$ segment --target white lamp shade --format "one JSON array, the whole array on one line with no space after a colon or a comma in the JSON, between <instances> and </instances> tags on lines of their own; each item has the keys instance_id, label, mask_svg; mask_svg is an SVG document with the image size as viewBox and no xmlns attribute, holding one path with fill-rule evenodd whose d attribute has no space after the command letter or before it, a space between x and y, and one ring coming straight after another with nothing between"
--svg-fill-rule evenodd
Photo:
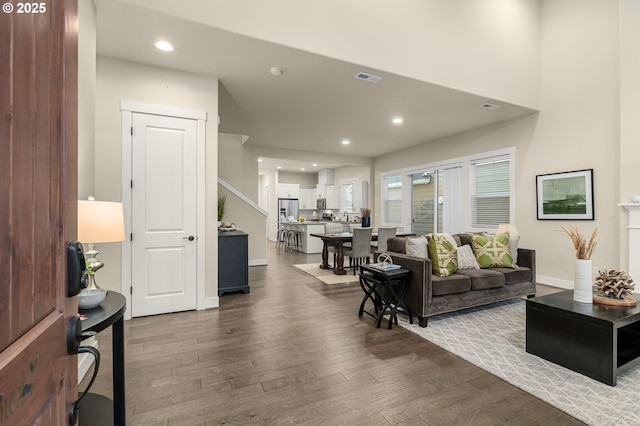
<instances>
[{"instance_id":1,"label":"white lamp shade","mask_svg":"<svg viewBox=\"0 0 640 426\"><path fill-rule=\"evenodd\" d=\"M85 243L100 243L124 241L125 237L125 233L123 207L122 203L116 202L78 200L78 240Z\"/></svg>"},{"instance_id":2,"label":"white lamp shade","mask_svg":"<svg viewBox=\"0 0 640 426\"><path fill-rule=\"evenodd\" d=\"M519 233L517 227L513 224L507 223L503 223L505 224L500 224L498 227L497 234L507 233L508 232L510 236L511 237L515 237L519 236Z\"/></svg>"}]
</instances>

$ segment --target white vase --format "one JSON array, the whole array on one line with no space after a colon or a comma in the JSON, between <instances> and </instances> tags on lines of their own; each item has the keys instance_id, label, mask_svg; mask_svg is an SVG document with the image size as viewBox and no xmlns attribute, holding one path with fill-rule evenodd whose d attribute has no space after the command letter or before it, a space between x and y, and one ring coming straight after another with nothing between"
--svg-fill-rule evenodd
<instances>
[{"instance_id":1,"label":"white vase","mask_svg":"<svg viewBox=\"0 0 640 426\"><path fill-rule=\"evenodd\" d=\"M592 264L591 260L583 259L575 259L574 295L574 301L582 303L593 303L593 287Z\"/></svg>"}]
</instances>

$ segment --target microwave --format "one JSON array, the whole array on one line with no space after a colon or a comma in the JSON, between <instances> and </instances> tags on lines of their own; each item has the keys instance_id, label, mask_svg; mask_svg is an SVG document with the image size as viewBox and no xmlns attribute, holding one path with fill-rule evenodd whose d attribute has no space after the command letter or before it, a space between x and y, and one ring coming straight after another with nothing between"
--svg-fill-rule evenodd
<instances>
[{"instance_id":1,"label":"microwave","mask_svg":"<svg viewBox=\"0 0 640 426\"><path fill-rule=\"evenodd\" d=\"M317 201L317 209L326 209L326 198L318 198Z\"/></svg>"}]
</instances>

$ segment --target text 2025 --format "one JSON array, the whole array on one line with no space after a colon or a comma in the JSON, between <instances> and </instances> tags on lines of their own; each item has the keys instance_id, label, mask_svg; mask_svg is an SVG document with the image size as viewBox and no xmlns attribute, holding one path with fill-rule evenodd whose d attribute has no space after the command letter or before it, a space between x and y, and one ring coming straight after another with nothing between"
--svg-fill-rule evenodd
<instances>
[{"instance_id":1,"label":"text 2025","mask_svg":"<svg viewBox=\"0 0 640 426\"><path fill-rule=\"evenodd\" d=\"M46 12L46 3L43 2L39 3L16 3L16 13L21 14L41 14Z\"/></svg>"}]
</instances>

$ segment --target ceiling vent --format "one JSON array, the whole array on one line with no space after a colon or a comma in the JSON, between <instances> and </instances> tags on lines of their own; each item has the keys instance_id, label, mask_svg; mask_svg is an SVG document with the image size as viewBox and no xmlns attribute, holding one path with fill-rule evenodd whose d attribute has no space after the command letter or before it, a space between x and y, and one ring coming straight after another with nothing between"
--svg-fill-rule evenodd
<instances>
[{"instance_id":1,"label":"ceiling vent","mask_svg":"<svg viewBox=\"0 0 640 426\"><path fill-rule=\"evenodd\" d=\"M370 74L362 72L358 72L354 77L354 78L370 82L371 83L377 83L383 78L381 77Z\"/></svg>"},{"instance_id":2,"label":"ceiling vent","mask_svg":"<svg viewBox=\"0 0 640 426\"><path fill-rule=\"evenodd\" d=\"M481 105L481 108L489 110L493 110L501 108L500 107L500 106L489 103L485 103Z\"/></svg>"}]
</instances>

